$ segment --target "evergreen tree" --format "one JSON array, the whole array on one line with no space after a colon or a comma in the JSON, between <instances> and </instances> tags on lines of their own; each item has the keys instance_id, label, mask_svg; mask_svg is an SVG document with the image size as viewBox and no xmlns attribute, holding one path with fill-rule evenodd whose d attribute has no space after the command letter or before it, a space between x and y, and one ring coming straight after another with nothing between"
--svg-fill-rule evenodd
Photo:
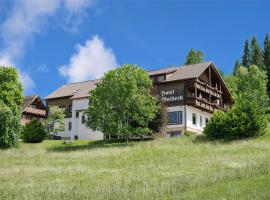
<instances>
[{"instance_id":1,"label":"evergreen tree","mask_svg":"<svg viewBox=\"0 0 270 200\"><path fill-rule=\"evenodd\" d=\"M268 77L267 88L268 94L270 94L270 83L269 78L270 80L270 40L268 34L265 36L264 45L264 55L263 53L264 59L264 63L266 72Z\"/></svg>"},{"instance_id":2,"label":"evergreen tree","mask_svg":"<svg viewBox=\"0 0 270 200\"><path fill-rule=\"evenodd\" d=\"M241 62L240 64L239 60L236 60L233 71L233 75L236 75L236 73L240 67L241 66Z\"/></svg>"},{"instance_id":3,"label":"evergreen tree","mask_svg":"<svg viewBox=\"0 0 270 200\"><path fill-rule=\"evenodd\" d=\"M191 49L187 55L186 58L185 63L186 65L191 64L196 64L202 62L204 58L204 55L202 51L200 50L197 51L197 52L193 49Z\"/></svg>"},{"instance_id":4,"label":"evergreen tree","mask_svg":"<svg viewBox=\"0 0 270 200\"><path fill-rule=\"evenodd\" d=\"M249 66L251 61L250 60L250 53L249 44L248 40L246 40L244 46L244 50L242 58L242 66L247 67Z\"/></svg>"},{"instance_id":5,"label":"evergreen tree","mask_svg":"<svg viewBox=\"0 0 270 200\"><path fill-rule=\"evenodd\" d=\"M253 35L251 42L251 64L254 65L258 66L260 70L261 69L265 69L263 59L263 55L261 51L261 49L255 37Z\"/></svg>"}]
</instances>

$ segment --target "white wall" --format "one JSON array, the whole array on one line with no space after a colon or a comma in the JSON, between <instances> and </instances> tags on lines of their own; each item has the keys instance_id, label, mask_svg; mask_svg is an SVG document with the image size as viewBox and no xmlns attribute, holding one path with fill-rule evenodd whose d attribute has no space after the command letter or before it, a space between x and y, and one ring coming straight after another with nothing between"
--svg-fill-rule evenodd
<instances>
[{"instance_id":1,"label":"white wall","mask_svg":"<svg viewBox=\"0 0 270 200\"><path fill-rule=\"evenodd\" d=\"M206 118L210 119L212 115L212 114L209 113L201 110L200 109L189 106L186 106L187 118L187 129L190 130L198 132L202 132L204 127L205 127L205 120ZM197 117L197 121L196 125L193 124L192 117L193 113L195 113ZM202 126L200 126L200 116L202 116Z\"/></svg>"},{"instance_id":2,"label":"white wall","mask_svg":"<svg viewBox=\"0 0 270 200\"><path fill-rule=\"evenodd\" d=\"M74 135L78 135L78 139L83 140L102 140L103 138L103 133L96 131L94 131L86 127L82 122L82 117L84 113L84 110L88 108L88 98L83 98L79 99L75 99L73 100L72 111L72 122L73 126L72 133L72 139L74 139ZM79 116L77 119L76 116L76 111L79 111Z\"/></svg>"}]
</instances>

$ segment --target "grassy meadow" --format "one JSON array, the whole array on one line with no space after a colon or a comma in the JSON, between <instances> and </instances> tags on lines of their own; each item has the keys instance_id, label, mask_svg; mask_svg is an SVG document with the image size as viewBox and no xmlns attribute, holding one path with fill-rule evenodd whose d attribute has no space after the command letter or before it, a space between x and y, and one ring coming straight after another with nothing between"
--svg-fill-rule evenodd
<instances>
[{"instance_id":1,"label":"grassy meadow","mask_svg":"<svg viewBox=\"0 0 270 200\"><path fill-rule=\"evenodd\" d=\"M132 142L128 144L116 142L102 142L77 141L72 144L63 144L63 141L47 141L37 144L22 144L17 148L5 150L0 150L0 199L102 199L234 199L270 199L270 134L257 139L227 143L202 142L193 136L185 136L177 138L162 138L150 141Z\"/></svg>"}]
</instances>

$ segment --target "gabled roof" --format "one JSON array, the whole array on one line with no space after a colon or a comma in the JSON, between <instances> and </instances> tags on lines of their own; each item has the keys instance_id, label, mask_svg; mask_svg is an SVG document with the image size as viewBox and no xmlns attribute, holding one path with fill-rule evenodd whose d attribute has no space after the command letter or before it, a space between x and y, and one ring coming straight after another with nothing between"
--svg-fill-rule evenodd
<instances>
[{"instance_id":1,"label":"gabled roof","mask_svg":"<svg viewBox=\"0 0 270 200\"><path fill-rule=\"evenodd\" d=\"M167 68L163 68L161 69L148 71L149 75L152 76L158 75L165 74L167 75L166 80L162 82L168 82L178 80L188 79L192 78L196 78L200 76L213 62L209 61L207 62L202 62L197 64L193 64L180 66L175 66Z\"/></svg>"},{"instance_id":2,"label":"gabled roof","mask_svg":"<svg viewBox=\"0 0 270 200\"><path fill-rule=\"evenodd\" d=\"M45 117L46 113L46 110L37 109L35 108L28 107L24 109L23 113L31 114Z\"/></svg>"},{"instance_id":3,"label":"gabled roof","mask_svg":"<svg viewBox=\"0 0 270 200\"><path fill-rule=\"evenodd\" d=\"M171 81L187 79L196 78L200 76L212 63L211 61L207 62L204 62L196 64L186 65L178 67L177 69L172 75L168 76L165 82L169 82Z\"/></svg>"},{"instance_id":4,"label":"gabled roof","mask_svg":"<svg viewBox=\"0 0 270 200\"><path fill-rule=\"evenodd\" d=\"M36 95L32 96L25 96L24 99L22 107L22 111L23 111L29 106L33 103L31 102L34 102L35 99L39 97Z\"/></svg>"},{"instance_id":5,"label":"gabled roof","mask_svg":"<svg viewBox=\"0 0 270 200\"><path fill-rule=\"evenodd\" d=\"M164 68L161 69L148 71L149 75L149 76L153 76L157 75L166 74L166 80L165 80L160 83L165 82L169 82L181 80L194 78L198 78L208 67L212 66L216 71L214 63L211 61L207 61L209 62L202 62L197 64L193 64L180 66L176 66ZM57 98L68 97L72 99L82 98L90 96L89 92L97 87L97 84L101 82L101 81L102 80L98 79L97 80L93 80L75 83L67 84L61 87L46 97L47 100ZM219 78L222 80L221 76ZM226 89L227 89L225 85L224 85Z\"/></svg>"},{"instance_id":6,"label":"gabled roof","mask_svg":"<svg viewBox=\"0 0 270 200\"><path fill-rule=\"evenodd\" d=\"M34 114L36 115L45 116L46 112L45 109L45 105L43 103L41 98L37 95L32 95L34 96L26 96L24 97L24 101L22 107L22 113ZM32 108L30 106L37 98L42 104L44 108L44 110L40 109Z\"/></svg>"},{"instance_id":7,"label":"gabled roof","mask_svg":"<svg viewBox=\"0 0 270 200\"><path fill-rule=\"evenodd\" d=\"M45 99L50 99L66 97L70 97L70 99L73 99L86 97L90 96L89 91L90 91L97 87L97 85L100 81L100 79L96 79L98 80L93 80L75 83L68 84L64 85L46 97Z\"/></svg>"}]
</instances>

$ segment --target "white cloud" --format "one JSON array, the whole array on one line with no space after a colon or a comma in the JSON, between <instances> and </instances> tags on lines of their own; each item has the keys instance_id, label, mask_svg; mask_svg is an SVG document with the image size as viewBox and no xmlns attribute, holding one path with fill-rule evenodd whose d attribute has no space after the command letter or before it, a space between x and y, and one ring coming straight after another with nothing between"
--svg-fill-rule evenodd
<instances>
[{"instance_id":1,"label":"white cloud","mask_svg":"<svg viewBox=\"0 0 270 200\"><path fill-rule=\"evenodd\" d=\"M7 67L8 66L13 66L13 63L9 55L3 54L1 55L0 53L0 65L3 66Z\"/></svg>"},{"instance_id":2,"label":"white cloud","mask_svg":"<svg viewBox=\"0 0 270 200\"><path fill-rule=\"evenodd\" d=\"M34 87L35 87L35 83L34 82L31 78L30 75L24 72L19 72L19 75L22 82L24 86L25 92L27 93L31 92Z\"/></svg>"},{"instance_id":3,"label":"white cloud","mask_svg":"<svg viewBox=\"0 0 270 200\"><path fill-rule=\"evenodd\" d=\"M73 13L77 13L82 11L82 9L86 8L94 3L94 1L92 0L64 0L64 7L69 11Z\"/></svg>"},{"instance_id":4,"label":"white cloud","mask_svg":"<svg viewBox=\"0 0 270 200\"><path fill-rule=\"evenodd\" d=\"M68 78L68 82L75 82L82 81L99 78L106 72L118 66L115 56L111 48L105 47L103 40L98 37L100 36L94 36L94 37L86 41L84 45L80 45L80 44L76 46L76 51L71 57L68 65L61 66L59 69L60 74Z\"/></svg>"},{"instance_id":5,"label":"white cloud","mask_svg":"<svg viewBox=\"0 0 270 200\"><path fill-rule=\"evenodd\" d=\"M24 55L27 49L27 44L33 40L35 34L43 32L49 26L46 26L49 19L55 17L56 20L62 21L66 22L66 27L71 26L72 31L78 25L81 20L81 18L84 14L85 9L93 4L94 0L20 0L16 1L13 1L13 4L8 16L0 25L0 36L3 42L4 47L0 53L0 65L8 66L11 65L16 66ZM34 84L29 75L25 80L25 87L32 87ZM60 12L63 14L61 19L58 15Z\"/></svg>"}]
</instances>

